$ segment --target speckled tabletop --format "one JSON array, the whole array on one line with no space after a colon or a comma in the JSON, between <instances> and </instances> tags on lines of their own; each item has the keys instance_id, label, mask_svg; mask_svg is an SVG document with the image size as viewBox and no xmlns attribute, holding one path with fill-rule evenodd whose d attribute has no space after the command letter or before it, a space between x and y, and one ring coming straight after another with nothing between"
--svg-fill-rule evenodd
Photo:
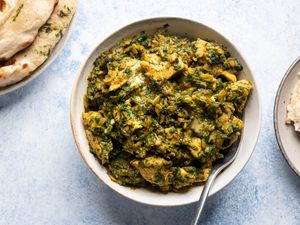
<instances>
[{"instance_id":1,"label":"speckled tabletop","mask_svg":"<svg viewBox=\"0 0 300 225\"><path fill-rule=\"evenodd\" d=\"M182 225L189 224L194 209L194 205L171 208L162 208L142 205L128 200L112 191L101 183L97 179L87 168L76 149L69 123L69 104L71 87L81 63L100 40L118 28L131 22L144 18L158 16L177 16L189 18L202 22L218 30L236 44L243 54L251 67L258 82L263 108L263 122L260 138L254 154L245 168L233 182L208 200L201 224L213 225L220 224L232 225L239 224L276 224L289 225L300 224L300 180L288 166L278 148L274 134L272 116L274 97L281 78L289 66L300 54L300 1L292 0L221 1L213 0L199 1L135 0L131 1L107 0L81 0L76 24L70 39L63 51L55 61L40 77L17 91L0 97L0 224L6 225L11 224L51 224L60 225L64 224L139 225L147 224L152 225Z\"/></svg>"}]
</instances>

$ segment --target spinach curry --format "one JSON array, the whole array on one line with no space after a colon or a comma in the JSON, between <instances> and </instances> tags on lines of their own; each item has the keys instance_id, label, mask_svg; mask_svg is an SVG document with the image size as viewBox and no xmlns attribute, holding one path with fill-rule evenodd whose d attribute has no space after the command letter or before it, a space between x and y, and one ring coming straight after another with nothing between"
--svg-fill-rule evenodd
<instances>
[{"instance_id":1,"label":"spinach curry","mask_svg":"<svg viewBox=\"0 0 300 225\"><path fill-rule=\"evenodd\" d=\"M186 187L198 184L207 180L214 161L223 157L224 150L229 147L240 134L243 124L241 116L252 87L251 81L236 79L243 66L227 51L226 47L211 41L200 39L193 40L169 34L166 29L160 29L153 36L143 32L138 36L124 40L112 49L104 52L95 60L93 69L88 79L88 86L85 98L85 111L82 117L91 151L107 171L112 180L122 185L134 187L143 187L165 191L179 191Z\"/></svg>"}]
</instances>

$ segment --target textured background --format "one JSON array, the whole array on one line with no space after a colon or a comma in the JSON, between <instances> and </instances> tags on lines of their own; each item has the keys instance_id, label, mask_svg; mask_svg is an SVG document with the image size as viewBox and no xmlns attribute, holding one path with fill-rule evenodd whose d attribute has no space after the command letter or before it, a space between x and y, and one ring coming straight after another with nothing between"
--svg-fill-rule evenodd
<instances>
[{"instance_id":1,"label":"textured background","mask_svg":"<svg viewBox=\"0 0 300 225\"><path fill-rule=\"evenodd\" d=\"M171 208L164 208L145 206L126 199L113 192L98 181L94 175L88 170L76 149L69 124L69 104L71 87L81 63L100 40L118 28L131 22L144 18L156 16L179 16L193 19L213 27L230 39L241 51L251 67L258 82L263 108L263 124L260 138L256 150L247 166L235 180L224 189L209 199L201 224L207 225L226 224L275 224L289 225L300 224L300 180L287 165L276 144L272 121L272 114L275 92L284 73L300 52L300 0L230 1L211 0L203 1L177 1L136 0L132 1L108 0L81 0L76 26L65 48L53 64L38 78L24 87L10 94L0 97L0 224L57 224L95 224L108 225L112 224L141 225L145 224L158 225L189 225L195 205Z\"/></svg>"}]
</instances>

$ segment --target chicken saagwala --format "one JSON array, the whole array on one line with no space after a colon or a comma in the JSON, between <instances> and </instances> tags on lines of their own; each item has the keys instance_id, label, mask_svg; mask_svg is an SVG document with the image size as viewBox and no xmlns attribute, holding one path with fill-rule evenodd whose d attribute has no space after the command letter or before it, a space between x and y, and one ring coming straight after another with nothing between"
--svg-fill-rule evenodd
<instances>
[{"instance_id":1,"label":"chicken saagwala","mask_svg":"<svg viewBox=\"0 0 300 225\"><path fill-rule=\"evenodd\" d=\"M214 161L226 154L226 150L240 134L243 127L242 114L249 95L253 87L250 81L237 78L243 67L228 51L225 47L215 42L199 38L192 40L187 38L169 34L167 29L160 29L153 35L142 33L138 36L124 40L112 49L104 52L95 60L93 69L88 79L88 86L85 98L85 111L82 116L91 151L107 171L112 180L122 185L134 187L143 187L165 191L179 191L206 181Z\"/></svg>"}]
</instances>

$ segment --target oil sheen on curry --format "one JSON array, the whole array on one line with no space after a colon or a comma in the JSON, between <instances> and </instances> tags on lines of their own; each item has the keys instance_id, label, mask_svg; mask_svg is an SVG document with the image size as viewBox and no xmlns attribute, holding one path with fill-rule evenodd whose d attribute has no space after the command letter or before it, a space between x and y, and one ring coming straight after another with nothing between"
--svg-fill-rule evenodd
<instances>
[{"instance_id":1,"label":"oil sheen on curry","mask_svg":"<svg viewBox=\"0 0 300 225\"><path fill-rule=\"evenodd\" d=\"M211 170L213 162L226 154L225 149L229 147L240 134L243 127L243 122L241 118L247 99L253 87L250 81L236 79L243 67L229 52L225 47L217 43L199 38L195 40L169 34L166 29L160 29L153 35L142 33L138 36L124 40L112 49L104 52L95 60L93 69L88 79L88 86L85 98L85 111L82 116L91 151L107 171L112 180L124 186L141 187L164 191L182 191L190 187L206 181Z\"/></svg>"}]
</instances>

